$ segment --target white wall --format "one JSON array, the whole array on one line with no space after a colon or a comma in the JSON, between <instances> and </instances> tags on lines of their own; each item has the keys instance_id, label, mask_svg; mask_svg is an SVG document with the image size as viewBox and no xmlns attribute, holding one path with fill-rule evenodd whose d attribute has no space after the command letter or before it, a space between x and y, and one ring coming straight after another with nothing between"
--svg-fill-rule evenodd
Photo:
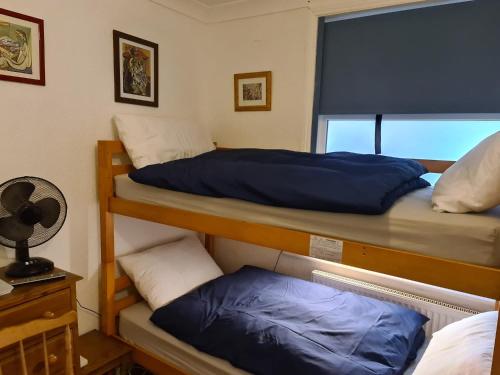
<instances>
[{"instance_id":1,"label":"white wall","mask_svg":"<svg viewBox=\"0 0 500 375\"><path fill-rule=\"evenodd\" d=\"M221 146L236 147L285 148L296 150L306 150L309 146L309 135L312 107L315 55L315 39L317 20L308 9L303 8L268 15L212 24L210 49L212 55L206 68L208 73L205 89L205 95L208 100L204 112L212 128L215 139ZM266 70L273 72L272 112L234 112L233 96L233 74Z\"/></svg>"},{"instance_id":2,"label":"white wall","mask_svg":"<svg viewBox=\"0 0 500 375\"><path fill-rule=\"evenodd\" d=\"M43 177L55 183L65 194L69 207L68 219L60 233L48 243L32 250L33 255L50 257L60 267L81 275L87 279L78 283L78 295L82 304L94 309L98 308L98 271L100 255L96 190L96 139L112 139L111 117L115 113L139 113L166 114L187 117L199 117L200 97L198 88L202 50L199 48L206 34L205 25L144 0L2 0L0 7L44 19L45 23L46 71L47 81L46 87L0 81L0 137L2 144L0 151L0 182L17 176L32 175ZM159 43L160 79L160 109L114 103L112 33L113 28ZM171 234L164 227L148 224L136 225L129 220L123 219L118 221L117 248L137 247L159 242L161 238ZM97 319L90 314L80 311L80 332L97 326Z\"/></svg>"}]
</instances>

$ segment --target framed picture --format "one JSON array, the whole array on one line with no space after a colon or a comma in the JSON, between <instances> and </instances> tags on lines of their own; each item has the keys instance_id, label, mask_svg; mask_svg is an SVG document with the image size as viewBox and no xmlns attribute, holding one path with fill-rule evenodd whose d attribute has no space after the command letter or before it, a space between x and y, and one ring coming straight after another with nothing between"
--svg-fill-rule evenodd
<instances>
[{"instance_id":1,"label":"framed picture","mask_svg":"<svg viewBox=\"0 0 500 375\"><path fill-rule=\"evenodd\" d=\"M45 85L44 39L44 21L40 19L10 11L0 8L0 80L4 80L39 85Z\"/></svg>"},{"instance_id":2,"label":"framed picture","mask_svg":"<svg viewBox=\"0 0 500 375\"><path fill-rule=\"evenodd\" d=\"M158 44L130 35L114 30L113 33L114 57L114 75L115 101L125 103L156 107L158 107Z\"/></svg>"},{"instance_id":3,"label":"framed picture","mask_svg":"<svg viewBox=\"0 0 500 375\"><path fill-rule=\"evenodd\" d=\"M268 71L263 72L234 74L234 97L235 111L271 111L272 87L272 72Z\"/></svg>"}]
</instances>

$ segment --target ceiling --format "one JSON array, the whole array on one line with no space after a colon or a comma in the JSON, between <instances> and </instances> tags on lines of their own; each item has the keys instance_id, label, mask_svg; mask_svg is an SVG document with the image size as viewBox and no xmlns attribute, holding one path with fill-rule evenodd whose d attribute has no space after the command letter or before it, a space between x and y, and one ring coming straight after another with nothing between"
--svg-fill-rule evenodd
<instances>
[{"instance_id":1,"label":"ceiling","mask_svg":"<svg viewBox=\"0 0 500 375\"><path fill-rule=\"evenodd\" d=\"M249 0L197 0L198 2L210 7L215 6L223 5L231 3L247 1Z\"/></svg>"}]
</instances>

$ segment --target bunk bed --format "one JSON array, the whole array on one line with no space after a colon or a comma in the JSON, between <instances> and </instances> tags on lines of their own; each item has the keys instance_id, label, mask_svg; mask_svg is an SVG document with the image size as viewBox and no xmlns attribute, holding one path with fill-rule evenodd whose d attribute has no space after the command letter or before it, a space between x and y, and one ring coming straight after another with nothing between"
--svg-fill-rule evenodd
<instances>
[{"instance_id":1,"label":"bunk bed","mask_svg":"<svg viewBox=\"0 0 500 375\"><path fill-rule=\"evenodd\" d=\"M121 311L141 301L140 295L135 291L121 298L116 295L133 287L131 280L126 276L116 277L113 215L117 214L187 229L205 234L205 246L209 253L213 252L214 240L217 236L277 249L301 255L310 255L311 241L332 237L336 241L342 241L341 263L348 265L489 298L500 300L500 267L496 264L475 264L463 259L451 259L422 252L411 251L400 247L382 246L368 242L326 235L324 231L317 232L313 228L296 224L285 227L279 224L279 220L272 222L257 222L232 215L224 215L223 210L205 211L194 208L189 209L181 204L169 206L168 202L156 203L150 199L134 199L134 194L127 194L133 190L122 189L127 180L123 175L133 170L132 164L121 163L119 158L127 153L121 141L98 141L98 167L101 234L102 274L102 309L101 328L107 335L117 335L117 320ZM138 347L134 347L134 360L162 373L182 373L158 357ZM431 172L443 173L453 162L420 160ZM495 351L494 368L499 365L499 350ZM500 337L500 328L497 332L497 338Z\"/></svg>"}]
</instances>

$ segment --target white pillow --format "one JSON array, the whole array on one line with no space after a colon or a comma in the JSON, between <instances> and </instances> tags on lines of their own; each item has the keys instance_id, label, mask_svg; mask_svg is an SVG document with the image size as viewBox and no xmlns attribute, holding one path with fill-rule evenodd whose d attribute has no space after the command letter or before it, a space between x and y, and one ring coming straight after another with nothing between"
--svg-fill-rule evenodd
<instances>
[{"instance_id":1,"label":"white pillow","mask_svg":"<svg viewBox=\"0 0 500 375\"><path fill-rule=\"evenodd\" d=\"M184 158L190 158L215 149L214 145L207 132L204 128L188 120L184 120L165 117L158 117L131 115L114 115L114 122L117 128L120 140L122 141L133 164L136 168L140 168L153 164L161 163Z\"/></svg>"},{"instance_id":2,"label":"white pillow","mask_svg":"<svg viewBox=\"0 0 500 375\"><path fill-rule=\"evenodd\" d=\"M443 174L436 184L434 190L432 198L433 209L440 212L464 213L467 212L479 212L487 210L500 204L500 132L497 132L484 140L459 160Z\"/></svg>"},{"instance_id":3,"label":"white pillow","mask_svg":"<svg viewBox=\"0 0 500 375\"><path fill-rule=\"evenodd\" d=\"M448 325L439 331L434 333L429 345L424 353L413 374L414 375L489 375L491 371L493 350L495 339L498 315L498 311L492 311L473 316Z\"/></svg>"},{"instance_id":4,"label":"white pillow","mask_svg":"<svg viewBox=\"0 0 500 375\"><path fill-rule=\"evenodd\" d=\"M175 242L165 244L140 252L118 258L119 263L130 278L141 295L148 303L153 311L201 285L211 280L223 275L222 271L210 256L197 237L189 236Z\"/></svg>"}]
</instances>

